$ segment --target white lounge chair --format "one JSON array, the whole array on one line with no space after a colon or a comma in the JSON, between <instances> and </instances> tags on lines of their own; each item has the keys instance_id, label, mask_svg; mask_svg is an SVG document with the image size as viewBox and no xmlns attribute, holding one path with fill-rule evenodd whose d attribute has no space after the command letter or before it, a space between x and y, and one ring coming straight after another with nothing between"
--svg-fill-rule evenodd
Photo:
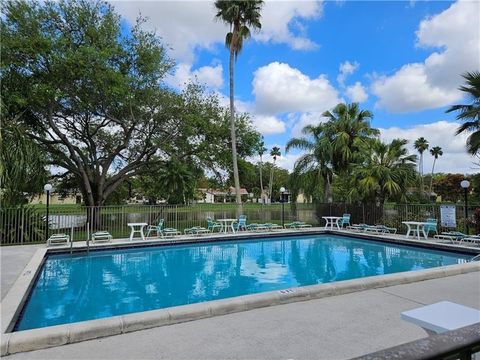
<instances>
[{"instance_id":1,"label":"white lounge chair","mask_svg":"<svg viewBox=\"0 0 480 360\"><path fill-rule=\"evenodd\" d=\"M111 234L107 231L99 231L92 233L91 238L92 242L110 242L113 238Z\"/></svg>"},{"instance_id":2,"label":"white lounge chair","mask_svg":"<svg viewBox=\"0 0 480 360\"><path fill-rule=\"evenodd\" d=\"M210 229L209 229L202 227L191 227L193 228L188 228L184 230L184 234L187 235L204 235L210 233Z\"/></svg>"},{"instance_id":3,"label":"white lounge chair","mask_svg":"<svg viewBox=\"0 0 480 360\"><path fill-rule=\"evenodd\" d=\"M59 234L54 234L49 237L47 241L47 246L58 245L66 244L67 246L70 242L70 236L66 234L61 233Z\"/></svg>"}]
</instances>

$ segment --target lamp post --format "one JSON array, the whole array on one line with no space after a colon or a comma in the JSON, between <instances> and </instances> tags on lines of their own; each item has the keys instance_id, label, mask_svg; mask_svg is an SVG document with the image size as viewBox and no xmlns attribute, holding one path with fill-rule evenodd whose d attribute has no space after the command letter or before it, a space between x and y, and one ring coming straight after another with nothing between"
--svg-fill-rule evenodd
<instances>
[{"instance_id":1,"label":"lamp post","mask_svg":"<svg viewBox=\"0 0 480 360\"><path fill-rule=\"evenodd\" d=\"M286 190L285 187L282 186L280 189L281 196L282 212L282 228L284 228L284 199L284 195Z\"/></svg>"},{"instance_id":2,"label":"lamp post","mask_svg":"<svg viewBox=\"0 0 480 360\"><path fill-rule=\"evenodd\" d=\"M464 204L465 208L464 208L465 228L465 232L468 236L468 220L467 222L468 216L468 207L467 209L468 203L468 199L467 201L468 193L468 189L470 185L470 183L469 181L465 179L460 184L460 185L464 190Z\"/></svg>"},{"instance_id":3,"label":"lamp post","mask_svg":"<svg viewBox=\"0 0 480 360\"><path fill-rule=\"evenodd\" d=\"M49 236L49 203L50 193L52 189L52 185L47 183L47 184L44 185L44 190L46 193L46 215L45 234L45 240L47 240Z\"/></svg>"}]
</instances>

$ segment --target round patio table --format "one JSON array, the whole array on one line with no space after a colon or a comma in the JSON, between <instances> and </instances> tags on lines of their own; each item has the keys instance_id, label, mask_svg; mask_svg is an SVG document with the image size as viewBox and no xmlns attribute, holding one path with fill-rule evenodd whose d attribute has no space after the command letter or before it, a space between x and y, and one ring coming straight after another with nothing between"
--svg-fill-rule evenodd
<instances>
[{"instance_id":1,"label":"round patio table","mask_svg":"<svg viewBox=\"0 0 480 360\"><path fill-rule=\"evenodd\" d=\"M135 233L139 233L141 237L142 240L145 240L145 237L143 232L143 228L149 224L145 223L127 223L128 226L131 227L131 231L129 239L131 241L133 241L133 238Z\"/></svg>"},{"instance_id":2,"label":"round patio table","mask_svg":"<svg viewBox=\"0 0 480 360\"><path fill-rule=\"evenodd\" d=\"M328 229L329 226L331 230L335 226L338 228L336 229L340 229L339 222L342 217L332 216L323 216L325 217L321 217L326 221L325 228L326 229Z\"/></svg>"},{"instance_id":3,"label":"round patio table","mask_svg":"<svg viewBox=\"0 0 480 360\"><path fill-rule=\"evenodd\" d=\"M407 226L407 231L406 238L409 238L410 234L412 231L416 232L417 238L417 240L420 240L420 231L422 232L425 239L429 239L426 233L425 232L425 228L424 228L427 224L426 222L408 221L404 221L403 224ZM414 230L412 230L412 226L414 226L417 228Z\"/></svg>"},{"instance_id":4,"label":"round patio table","mask_svg":"<svg viewBox=\"0 0 480 360\"><path fill-rule=\"evenodd\" d=\"M220 222L222 225L222 232L227 233L228 231L229 226L234 234L236 232L234 227L233 225L236 221L237 223L237 219L232 219L226 218L224 219L217 219L216 221ZM227 224L231 223L230 224L230 225Z\"/></svg>"}]
</instances>

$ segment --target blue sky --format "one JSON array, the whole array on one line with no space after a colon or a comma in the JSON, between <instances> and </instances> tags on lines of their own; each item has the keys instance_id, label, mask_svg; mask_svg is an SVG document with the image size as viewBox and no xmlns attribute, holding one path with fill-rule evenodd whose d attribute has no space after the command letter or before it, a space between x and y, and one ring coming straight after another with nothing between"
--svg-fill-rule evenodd
<instances>
[{"instance_id":1,"label":"blue sky","mask_svg":"<svg viewBox=\"0 0 480 360\"><path fill-rule=\"evenodd\" d=\"M246 43L235 67L236 97L237 110L251 113L253 124L264 136L267 147L281 146L283 156L279 160L279 165L291 170L298 155L297 151L284 155L284 145L291 137L300 135L300 130L305 125L322 121L321 113L339 102L360 101L361 107L374 112L373 126L380 128L384 140L402 137L412 141L422 135L434 146L442 146L445 155L438 161L437 170L466 173L476 172L465 150L465 136L453 136L457 126L454 114L444 114L449 105L463 101L462 95L457 89L462 82L460 73L480 69L480 2L466 1L456 2L438 1L267 1L262 12L262 30ZM222 46L227 27L213 20L215 12L212 1L171 1L137 2L114 2L117 9L127 22L132 22L140 12L149 18L146 27L157 32L171 47L170 55L177 61L177 67L167 80L168 85L179 88L188 80L195 79L217 93L227 105L228 93L228 51ZM425 169L430 169L431 160L428 155L425 161Z\"/></svg>"}]
</instances>

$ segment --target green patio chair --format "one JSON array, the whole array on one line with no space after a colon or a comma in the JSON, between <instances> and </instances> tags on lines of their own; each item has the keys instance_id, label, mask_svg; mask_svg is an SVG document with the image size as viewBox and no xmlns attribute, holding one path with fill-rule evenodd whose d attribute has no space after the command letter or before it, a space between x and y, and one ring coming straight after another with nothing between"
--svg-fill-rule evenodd
<instances>
[{"instance_id":1,"label":"green patio chair","mask_svg":"<svg viewBox=\"0 0 480 360\"><path fill-rule=\"evenodd\" d=\"M427 238L430 232L434 232L437 236L438 234L437 223L437 219L433 218L429 218L426 220L426 224L424 226L424 230L427 236Z\"/></svg>"},{"instance_id":2,"label":"green patio chair","mask_svg":"<svg viewBox=\"0 0 480 360\"><path fill-rule=\"evenodd\" d=\"M343 214L342 219L339 220L339 227L340 225L343 229L344 226L350 226L350 221L351 215L349 214Z\"/></svg>"},{"instance_id":3,"label":"green patio chair","mask_svg":"<svg viewBox=\"0 0 480 360\"><path fill-rule=\"evenodd\" d=\"M157 225L149 225L147 229L147 233L145 237L148 238L153 231L157 236L161 236L161 232L163 228L164 223L164 219L159 219Z\"/></svg>"},{"instance_id":4,"label":"green patio chair","mask_svg":"<svg viewBox=\"0 0 480 360\"><path fill-rule=\"evenodd\" d=\"M213 220L211 217L208 217L206 218L207 222L207 229L214 233L215 229L218 229L219 233L222 230L223 226L223 225L214 221Z\"/></svg>"},{"instance_id":5,"label":"green patio chair","mask_svg":"<svg viewBox=\"0 0 480 360\"><path fill-rule=\"evenodd\" d=\"M180 235L181 233L175 228L168 228L164 227L165 225L165 221L164 219L160 219L157 225L150 225L147 229L147 233L146 237L148 237L152 231L156 232L156 235L159 236L164 237L169 236Z\"/></svg>"},{"instance_id":6,"label":"green patio chair","mask_svg":"<svg viewBox=\"0 0 480 360\"><path fill-rule=\"evenodd\" d=\"M239 220L233 224L233 228L237 231L242 230L246 231L247 229L247 216L245 215L240 215L239 218Z\"/></svg>"}]
</instances>

